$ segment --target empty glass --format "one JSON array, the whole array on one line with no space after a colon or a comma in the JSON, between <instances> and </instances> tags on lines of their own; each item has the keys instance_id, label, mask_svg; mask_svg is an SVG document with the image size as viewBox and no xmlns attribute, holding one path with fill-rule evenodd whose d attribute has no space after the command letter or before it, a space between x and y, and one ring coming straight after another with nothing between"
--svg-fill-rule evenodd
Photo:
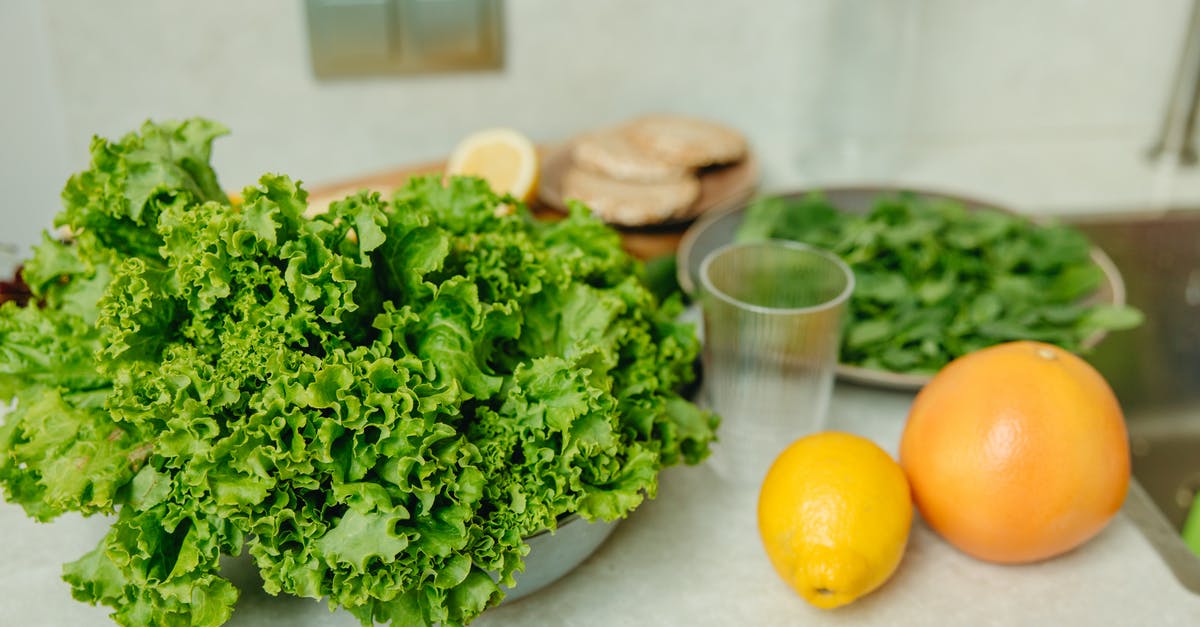
<instances>
[{"instance_id":1,"label":"empty glass","mask_svg":"<svg viewBox=\"0 0 1200 627\"><path fill-rule=\"evenodd\" d=\"M711 460L720 475L737 483L758 484L774 459L794 439L823 428L830 399L845 306L854 286L853 272L836 255L804 244L781 241L730 244L708 254L700 265L700 298L704 319L704 358L705 386L710 406L724 418Z\"/></svg>"}]
</instances>

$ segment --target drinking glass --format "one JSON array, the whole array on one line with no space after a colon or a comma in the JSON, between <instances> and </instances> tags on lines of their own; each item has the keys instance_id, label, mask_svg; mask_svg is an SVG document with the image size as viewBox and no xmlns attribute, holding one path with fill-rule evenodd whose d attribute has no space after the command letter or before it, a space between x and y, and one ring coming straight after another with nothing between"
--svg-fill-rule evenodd
<instances>
[{"instance_id":1,"label":"drinking glass","mask_svg":"<svg viewBox=\"0 0 1200 627\"><path fill-rule=\"evenodd\" d=\"M704 322L704 371L707 402L723 419L711 460L719 475L736 483L758 484L774 459L793 440L824 427L831 394L845 307L854 286L853 272L835 254L801 243L770 240L761 242L728 244L708 254L700 264L700 299Z\"/></svg>"}]
</instances>

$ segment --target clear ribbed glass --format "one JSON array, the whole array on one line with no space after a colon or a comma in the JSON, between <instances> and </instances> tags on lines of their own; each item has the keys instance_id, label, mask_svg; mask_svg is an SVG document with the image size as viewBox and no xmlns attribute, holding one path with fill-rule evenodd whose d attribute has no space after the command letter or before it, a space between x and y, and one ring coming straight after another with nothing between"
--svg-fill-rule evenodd
<instances>
[{"instance_id":1,"label":"clear ribbed glass","mask_svg":"<svg viewBox=\"0 0 1200 627\"><path fill-rule=\"evenodd\" d=\"M722 477L738 483L758 484L775 457L796 438L823 428L830 399L846 302L854 288L854 275L847 265L832 253L796 242L769 241L731 244L713 251L701 262L699 295L704 317L704 385L709 405L723 417L711 462Z\"/></svg>"}]
</instances>

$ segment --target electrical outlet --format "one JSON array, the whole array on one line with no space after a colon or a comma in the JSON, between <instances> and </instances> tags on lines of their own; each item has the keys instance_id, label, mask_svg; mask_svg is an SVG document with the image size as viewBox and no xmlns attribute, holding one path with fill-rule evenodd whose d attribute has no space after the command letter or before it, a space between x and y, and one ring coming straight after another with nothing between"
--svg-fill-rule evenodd
<instances>
[{"instance_id":1,"label":"electrical outlet","mask_svg":"<svg viewBox=\"0 0 1200 627\"><path fill-rule=\"evenodd\" d=\"M502 0L306 0L306 8L312 68L317 77L322 78L499 69L503 63Z\"/></svg>"}]
</instances>

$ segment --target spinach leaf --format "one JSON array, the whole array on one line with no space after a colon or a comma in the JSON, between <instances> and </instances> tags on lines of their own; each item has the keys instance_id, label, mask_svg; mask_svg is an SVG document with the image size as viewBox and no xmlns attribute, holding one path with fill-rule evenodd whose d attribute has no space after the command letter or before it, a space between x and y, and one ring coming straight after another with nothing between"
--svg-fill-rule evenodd
<instances>
[{"instance_id":1,"label":"spinach leaf","mask_svg":"<svg viewBox=\"0 0 1200 627\"><path fill-rule=\"evenodd\" d=\"M1132 328L1142 323L1142 314L1133 307L1086 303L1086 299L1103 283L1103 273L1090 257L1091 244L1084 234L1062 223L1036 224L1020 216L993 209L970 210L959 202L905 192L880 196L865 215L841 211L818 192L798 197L767 197L750 204L735 240L788 239L826 248L840 255L856 273L856 290L850 301L841 350L842 363L906 373L933 373L956 357L1006 340L1031 339L1054 343L1074 352L1085 352L1087 341L1097 333Z\"/></svg>"}]
</instances>

